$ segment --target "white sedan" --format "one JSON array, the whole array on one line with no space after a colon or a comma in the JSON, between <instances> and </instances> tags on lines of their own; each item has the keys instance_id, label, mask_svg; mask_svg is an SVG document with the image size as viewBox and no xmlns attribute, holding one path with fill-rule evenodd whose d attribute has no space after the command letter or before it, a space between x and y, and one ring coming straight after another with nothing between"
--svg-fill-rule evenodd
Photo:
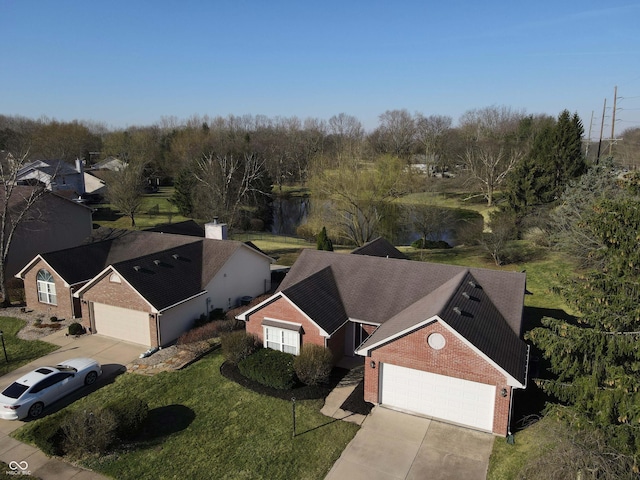
<instances>
[{"instance_id":1,"label":"white sedan","mask_svg":"<svg viewBox=\"0 0 640 480\"><path fill-rule=\"evenodd\" d=\"M44 408L62 397L83 386L93 384L102 373L101 364L90 358L75 358L55 366L41 367L25 375L7 387L0 395L0 418L10 420L22 419L26 417L35 418L41 415Z\"/></svg>"}]
</instances>

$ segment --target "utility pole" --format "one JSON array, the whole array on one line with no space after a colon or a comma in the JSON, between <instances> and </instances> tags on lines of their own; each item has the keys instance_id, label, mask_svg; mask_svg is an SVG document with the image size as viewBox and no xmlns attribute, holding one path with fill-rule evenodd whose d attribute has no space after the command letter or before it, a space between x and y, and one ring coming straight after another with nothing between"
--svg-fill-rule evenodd
<instances>
[{"instance_id":1,"label":"utility pole","mask_svg":"<svg viewBox=\"0 0 640 480\"><path fill-rule=\"evenodd\" d=\"M588 162L588 154L590 146L591 141L591 137L593 121L594 111L592 110L587 140L585 152L585 157Z\"/></svg>"},{"instance_id":2,"label":"utility pole","mask_svg":"<svg viewBox=\"0 0 640 480\"><path fill-rule=\"evenodd\" d=\"M604 100L604 104L602 116L600 135L599 139L597 155L596 162L596 166L599 162L600 158L602 141L604 126L604 122L606 110L606 97Z\"/></svg>"},{"instance_id":3,"label":"utility pole","mask_svg":"<svg viewBox=\"0 0 640 480\"><path fill-rule=\"evenodd\" d=\"M615 140L615 121L616 115L617 93L617 86L615 86L614 89L614 98L613 109L612 118L611 133L611 137L609 147L609 156L613 155L612 154L612 150L613 144Z\"/></svg>"}]
</instances>

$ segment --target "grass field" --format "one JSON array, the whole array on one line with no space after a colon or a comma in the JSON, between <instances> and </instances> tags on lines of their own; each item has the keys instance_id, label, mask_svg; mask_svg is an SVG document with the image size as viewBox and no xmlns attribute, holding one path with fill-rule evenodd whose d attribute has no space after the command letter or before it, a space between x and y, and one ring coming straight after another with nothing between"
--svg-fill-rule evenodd
<instances>
[{"instance_id":1,"label":"grass field","mask_svg":"<svg viewBox=\"0 0 640 480\"><path fill-rule=\"evenodd\" d=\"M99 457L88 457L82 463L89 468L120 480L172 478L213 479L319 479L324 477L359 428L356 424L331 419L319 413L323 400L296 401L296 438L293 434L292 402L254 393L223 377L219 371L224 357L217 351L180 371L162 373L153 377L131 374L121 375L111 384L70 405L67 409L80 410L117 398L137 396L149 403L150 415L145 432L136 444L122 445L115 454ZM31 443L33 428L43 420L28 423L15 433L17 439Z\"/></svg>"},{"instance_id":2,"label":"grass field","mask_svg":"<svg viewBox=\"0 0 640 480\"><path fill-rule=\"evenodd\" d=\"M58 346L38 340L34 341L23 340L17 337L17 332L27 323L19 319L8 317L0 317L0 330L2 333L8 361L5 362L4 351L0 351L0 375L3 375L45 355L59 348Z\"/></svg>"}]
</instances>

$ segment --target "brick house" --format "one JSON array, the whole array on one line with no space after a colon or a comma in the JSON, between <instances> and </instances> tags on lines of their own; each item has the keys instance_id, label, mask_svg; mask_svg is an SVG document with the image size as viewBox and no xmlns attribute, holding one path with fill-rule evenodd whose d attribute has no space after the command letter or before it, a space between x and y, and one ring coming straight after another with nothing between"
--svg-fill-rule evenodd
<instances>
[{"instance_id":1,"label":"brick house","mask_svg":"<svg viewBox=\"0 0 640 480\"><path fill-rule=\"evenodd\" d=\"M247 331L261 338L265 346L296 354L306 342L328 347L336 357L361 355L365 364L365 400L397 409L431 417L500 435L508 434L513 389L526 387L529 347L520 339L526 278L524 274L362 255L349 255L305 249L275 294L237 317L246 322Z\"/></svg>"},{"instance_id":2,"label":"brick house","mask_svg":"<svg viewBox=\"0 0 640 480\"><path fill-rule=\"evenodd\" d=\"M209 231L209 238L149 231L112 231L106 239L73 248L38 255L17 274L24 282L28 308L63 318L79 318L89 332L117 338L148 347L164 346L172 342L192 326L196 319L218 308L225 310L235 306L241 297L262 295L270 289L270 270L271 258L244 243L223 239L219 233L225 224L215 224Z\"/></svg>"}]
</instances>

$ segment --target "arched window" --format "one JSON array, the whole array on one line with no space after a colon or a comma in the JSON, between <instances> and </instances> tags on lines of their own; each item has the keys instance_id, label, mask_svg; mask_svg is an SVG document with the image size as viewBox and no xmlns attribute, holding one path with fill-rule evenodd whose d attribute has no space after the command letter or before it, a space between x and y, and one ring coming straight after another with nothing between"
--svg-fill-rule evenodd
<instances>
[{"instance_id":1,"label":"arched window","mask_svg":"<svg viewBox=\"0 0 640 480\"><path fill-rule=\"evenodd\" d=\"M40 302L55 305L57 305L56 292L54 280L53 276L46 270L40 270L37 274L37 283L38 299Z\"/></svg>"}]
</instances>

